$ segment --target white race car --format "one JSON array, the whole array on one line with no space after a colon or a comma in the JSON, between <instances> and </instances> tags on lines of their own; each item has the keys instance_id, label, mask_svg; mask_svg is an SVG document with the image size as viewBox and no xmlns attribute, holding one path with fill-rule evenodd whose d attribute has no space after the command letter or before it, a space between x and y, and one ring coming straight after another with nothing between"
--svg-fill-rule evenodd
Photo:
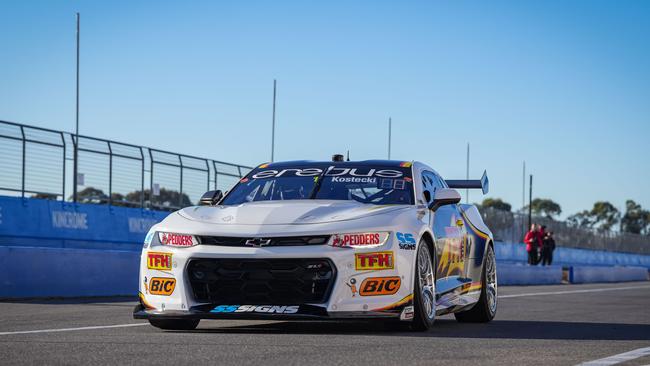
<instances>
[{"instance_id":1,"label":"white race car","mask_svg":"<svg viewBox=\"0 0 650 366\"><path fill-rule=\"evenodd\" d=\"M480 180L444 180L431 168L421 163L381 160L350 162L336 156L332 162L297 161L262 164L243 178L223 197L220 191L208 191L201 199L201 205L178 210L151 228L146 238L140 264L140 303L133 312L136 319L148 319L153 326L164 329L187 330L195 328L201 319L379 319L416 330L427 330L439 314L454 313L458 321L485 322L492 320L497 310L497 276L492 234L483 222L476 206L459 204L460 195L454 188L480 188L487 193L487 175Z\"/></svg>"}]
</instances>

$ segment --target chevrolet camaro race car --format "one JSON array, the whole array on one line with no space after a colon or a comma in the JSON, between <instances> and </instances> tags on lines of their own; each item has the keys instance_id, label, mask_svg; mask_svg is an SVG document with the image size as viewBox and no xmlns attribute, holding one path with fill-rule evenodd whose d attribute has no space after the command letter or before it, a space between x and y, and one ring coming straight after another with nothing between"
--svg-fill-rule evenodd
<instances>
[{"instance_id":1,"label":"chevrolet camaro race car","mask_svg":"<svg viewBox=\"0 0 650 366\"><path fill-rule=\"evenodd\" d=\"M164 329L188 330L196 327L201 319L330 319L381 319L387 323L422 331L431 327L437 315L452 313L461 322L486 322L492 320L497 310L497 277L492 235L474 205L459 204L461 197L455 189L480 188L486 194L488 183L486 175L480 180L444 180L432 169L423 163L382 160L345 162L339 157L327 162L299 161L262 164L245 176L224 196L218 191L209 191L201 199L200 205L179 210L152 227L146 237L140 263L139 304L133 312L136 319L148 319L153 326Z\"/></svg>"}]
</instances>

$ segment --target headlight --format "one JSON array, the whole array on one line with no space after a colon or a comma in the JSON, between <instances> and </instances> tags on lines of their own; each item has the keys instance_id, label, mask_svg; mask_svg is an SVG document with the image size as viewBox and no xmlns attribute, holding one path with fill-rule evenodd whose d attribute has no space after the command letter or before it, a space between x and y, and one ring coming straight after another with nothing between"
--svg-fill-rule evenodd
<instances>
[{"instance_id":1,"label":"headlight","mask_svg":"<svg viewBox=\"0 0 650 366\"><path fill-rule=\"evenodd\" d=\"M189 247L194 246L199 244L197 239L191 235L172 233L158 232L158 237L161 244L164 245L178 247Z\"/></svg>"},{"instance_id":2,"label":"headlight","mask_svg":"<svg viewBox=\"0 0 650 366\"><path fill-rule=\"evenodd\" d=\"M389 236L390 232L367 232L363 233L345 233L332 235L328 243L330 245L336 247L367 248L372 247L377 247L385 244Z\"/></svg>"}]
</instances>

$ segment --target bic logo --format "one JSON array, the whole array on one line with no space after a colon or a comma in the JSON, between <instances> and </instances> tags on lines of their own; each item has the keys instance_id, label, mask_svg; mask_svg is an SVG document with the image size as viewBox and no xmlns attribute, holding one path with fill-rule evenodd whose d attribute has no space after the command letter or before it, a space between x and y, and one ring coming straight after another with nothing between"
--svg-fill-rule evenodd
<instances>
[{"instance_id":1,"label":"bic logo","mask_svg":"<svg viewBox=\"0 0 650 366\"><path fill-rule=\"evenodd\" d=\"M393 295L399 290L401 283L401 278L396 276L394 277L375 277L367 278L361 283L359 294L362 296Z\"/></svg>"},{"instance_id":2,"label":"bic logo","mask_svg":"<svg viewBox=\"0 0 650 366\"><path fill-rule=\"evenodd\" d=\"M166 270L172 270L172 253L154 252L148 252L147 255L147 269Z\"/></svg>"},{"instance_id":3,"label":"bic logo","mask_svg":"<svg viewBox=\"0 0 650 366\"><path fill-rule=\"evenodd\" d=\"M384 252L361 253L355 254L355 270L375 270L392 269L394 268L393 257L393 251L386 251Z\"/></svg>"},{"instance_id":4,"label":"bic logo","mask_svg":"<svg viewBox=\"0 0 650 366\"><path fill-rule=\"evenodd\" d=\"M176 279L172 278L165 278L155 277L151 279L149 287L149 293L153 295L159 295L168 296L172 294L175 288Z\"/></svg>"}]
</instances>

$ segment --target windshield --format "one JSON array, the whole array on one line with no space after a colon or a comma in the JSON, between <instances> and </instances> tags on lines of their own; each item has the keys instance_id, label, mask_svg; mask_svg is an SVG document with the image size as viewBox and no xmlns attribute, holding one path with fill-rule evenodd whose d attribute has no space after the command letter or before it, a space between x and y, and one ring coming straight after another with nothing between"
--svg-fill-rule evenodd
<instances>
[{"instance_id":1,"label":"windshield","mask_svg":"<svg viewBox=\"0 0 650 366\"><path fill-rule=\"evenodd\" d=\"M345 166L323 165L304 166L278 169L265 168L265 165L254 170L241 180L223 200L222 205L235 205L248 202L260 201L302 200L309 199L344 200L352 200L364 203L381 205L390 204L413 204L413 189L411 171L410 167L353 166L347 163Z\"/></svg>"}]
</instances>

